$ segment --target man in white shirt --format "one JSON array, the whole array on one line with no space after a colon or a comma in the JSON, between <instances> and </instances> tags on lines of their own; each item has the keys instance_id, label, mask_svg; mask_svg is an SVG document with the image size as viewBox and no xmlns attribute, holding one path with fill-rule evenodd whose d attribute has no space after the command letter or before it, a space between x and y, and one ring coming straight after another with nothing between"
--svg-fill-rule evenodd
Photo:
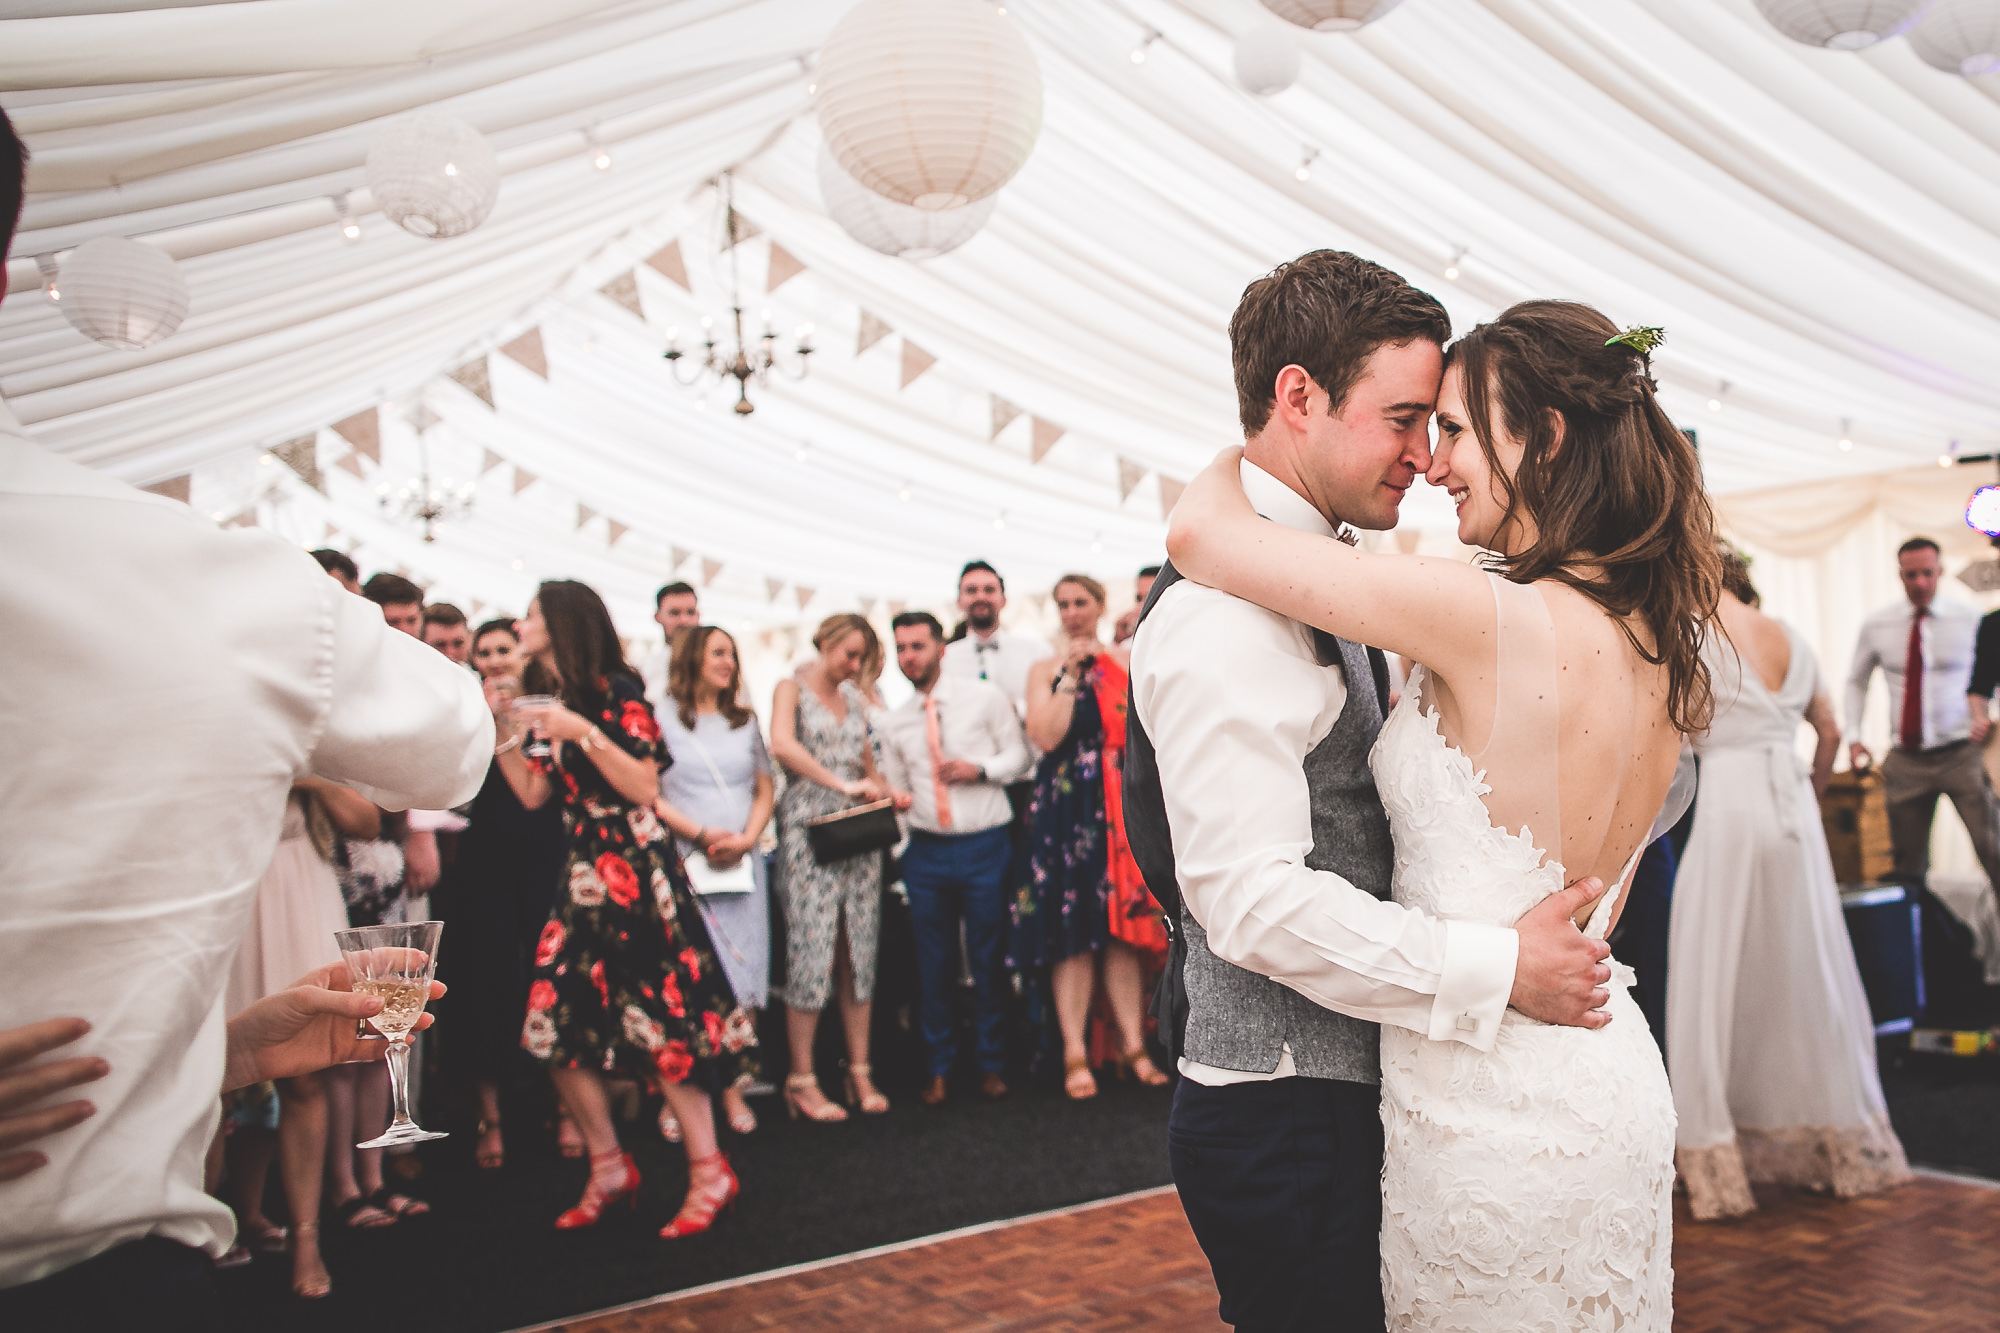
<instances>
[{"instance_id":1,"label":"man in white shirt","mask_svg":"<svg viewBox=\"0 0 2000 1333\"><path fill-rule=\"evenodd\" d=\"M91 1027L68 1054L104 1062L89 1119L36 1145L47 1165L0 1184L0 1328L199 1328L210 1257L223 1253L235 1231L230 1211L203 1191L203 1168L225 1080L224 987L295 778L311 775L356 788L385 807L451 806L476 792L492 756L493 726L476 681L413 638L388 630L377 607L342 590L305 552L262 530L219 530L182 504L137 490L39 449L0 405L0 565L14 575L0 585L0 640L9 645L0 732L16 742L0 787L0 964L11 1026L81 1017ZM0 256L19 210L20 146L0 116ZM65 1286L59 1320L41 1318L52 1283Z\"/></svg>"},{"instance_id":2,"label":"man in white shirt","mask_svg":"<svg viewBox=\"0 0 2000 1333\"><path fill-rule=\"evenodd\" d=\"M673 642L679 631L700 625L698 594L689 583L677 581L665 585L656 592L655 622L662 627L664 643L649 653L639 666L646 697L656 711L666 706Z\"/></svg>"},{"instance_id":3,"label":"man in white shirt","mask_svg":"<svg viewBox=\"0 0 2000 1333\"><path fill-rule=\"evenodd\" d=\"M1923 885L1927 874L1932 826L1939 795L1949 796L1963 821L1988 880L2000 892L2000 807L1985 771L1981 750L1992 724L1984 699L1970 698L1980 614L1972 605L1936 595L1943 570L1938 545L1929 538L1916 537L1899 547L1898 564L1906 599L1880 608L1863 621L1847 685L1846 714L1852 766L1863 769L1874 761L1858 734L1871 679L1879 667L1889 693L1893 744L1882 764L1896 874L1905 883Z\"/></svg>"},{"instance_id":4,"label":"man in white shirt","mask_svg":"<svg viewBox=\"0 0 2000 1333\"><path fill-rule=\"evenodd\" d=\"M918 953L921 1027L931 1080L920 1097L926 1106L940 1106L947 1098L947 1077L957 1056L951 1000L953 948L962 918L967 967L973 981L973 1016L982 1094L991 1100L1005 1096L1004 1001L1000 968L1006 912L1004 894L1012 813L1004 785L1026 772L1031 762L1023 728L1004 693L988 681L943 676L944 631L935 617L926 612L904 612L892 620L898 667L917 692L880 720L884 775L892 788L910 798L905 818L909 841L901 861Z\"/></svg>"},{"instance_id":5,"label":"man in white shirt","mask_svg":"<svg viewBox=\"0 0 2000 1333\"><path fill-rule=\"evenodd\" d=\"M1028 670L1036 663L1055 655L1047 642L1036 635L1002 628L999 618L1007 603L1004 581L992 566L980 559L965 564L959 579L957 604L966 628L965 636L946 645L942 669L947 676L985 680L998 687L1014 707L1018 716L1024 717Z\"/></svg>"},{"instance_id":6,"label":"man in white shirt","mask_svg":"<svg viewBox=\"0 0 2000 1333\"><path fill-rule=\"evenodd\" d=\"M1511 930L1436 919L1388 900L1395 850L1366 762L1389 695L1386 663L1378 651L1321 634L1236 598L1184 581L1169 564L1158 577L1134 638L1124 797L1129 845L1173 929L1174 943L1156 1012L1182 1072L1169 1125L1169 1155L1181 1199L1218 1282L1221 1318L1243 1330L1382 1329L1378 1023L1490 1050L1508 1004L1547 1021L1601 1027L1608 948L1584 938L1568 918L1602 888L1589 883L1554 895ZM1342 522L1379 530L1394 526L1403 493L1429 462L1427 429L1450 323L1441 305L1385 269L1349 254L1320 250L1284 266L1248 287L1230 327L1246 451L1241 478L1251 501L1272 522L1332 536Z\"/></svg>"}]
</instances>

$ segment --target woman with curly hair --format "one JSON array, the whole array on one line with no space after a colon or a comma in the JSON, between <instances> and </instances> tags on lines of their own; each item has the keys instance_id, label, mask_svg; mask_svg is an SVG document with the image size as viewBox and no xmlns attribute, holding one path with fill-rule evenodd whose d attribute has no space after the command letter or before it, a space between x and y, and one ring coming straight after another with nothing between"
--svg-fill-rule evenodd
<instances>
[{"instance_id":1,"label":"woman with curly hair","mask_svg":"<svg viewBox=\"0 0 2000 1333\"><path fill-rule=\"evenodd\" d=\"M494 695L502 772L525 807L538 809L560 788L569 849L552 913L539 941L522 1040L529 1053L549 1065L559 1095L590 1146L592 1173L578 1204L555 1219L558 1230L594 1225L609 1204L636 1199L639 1171L616 1137L602 1080L611 1074L655 1080L682 1126L691 1179L684 1206L660 1234L671 1239L705 1231L738 1193L738 1181L718 1146L710 1095L754 1069L754 1030L732 994L668 830L704 849L730 832L700 827L657 798L659 772L669 761L637 673L626 663L609 615L595 592L579 582L544 582L519 626L527 689L561 702L511 708ZM554 743L547 759L523 753L529 736Z\"/></svg>"}]
</instances>

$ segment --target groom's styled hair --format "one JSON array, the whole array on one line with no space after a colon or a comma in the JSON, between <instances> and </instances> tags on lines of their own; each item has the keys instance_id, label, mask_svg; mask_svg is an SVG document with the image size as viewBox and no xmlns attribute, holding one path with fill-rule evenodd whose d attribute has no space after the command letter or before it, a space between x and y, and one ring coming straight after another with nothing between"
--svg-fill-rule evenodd
<instances>
[{"instance_id":1,"label":"groom's styled hair","mask_svg":"<svg viewBox=\"0 0 2000 1333\"><path fill-rule=\"evenodd\" d=\"M1299 364L1329 395L1333 411L1339 412L1373 352L1383 344L1403 345L1421 338L1443 346L1451 337L1450 318L1441 303L1388 269L1348 252L1318 249L1285 264L1246 287L1230 326L1240 418L1247 438L1263 429L1275 405L1275 377L1286 365Z\"/></svg>"}]
</instances>

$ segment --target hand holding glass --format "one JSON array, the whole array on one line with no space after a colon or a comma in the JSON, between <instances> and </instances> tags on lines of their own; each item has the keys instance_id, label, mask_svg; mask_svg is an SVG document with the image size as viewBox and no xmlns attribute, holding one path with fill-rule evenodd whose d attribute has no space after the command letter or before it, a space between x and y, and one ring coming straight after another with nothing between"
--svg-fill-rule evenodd
<instances>
[{"instance_id":1,"label":"hand holding glass","mask_svg":"<svg viewBox=\"0 0 2000 1333\"><path fill-rule=\"evenodd\" d=\"M424 1011L430 991L442 923L433 921L348 929L335 932L353 991L378 996L384 1007L368 1022L391 1042L385 1056L392 1085L394 1116L383 1134L355 1147L372 1148L444 1138L446 1133L422 1130L410 1116L408 1076L409 1034Z\"/></svg>"},{"instance_id":2,"label":"hand holding glass","mask_svg":"<svg viewBox=\"0 0 2000 1333\"><path fill-rule=\"evenodd\" d=\"M541 710L560 705L563 701L557 695L519 695L512 701L511 710L516 718L532 723ZM552 741L538 732L532 732L521 748L524 755L547 759L553 754Z\"/></svg>"}]
</instances>

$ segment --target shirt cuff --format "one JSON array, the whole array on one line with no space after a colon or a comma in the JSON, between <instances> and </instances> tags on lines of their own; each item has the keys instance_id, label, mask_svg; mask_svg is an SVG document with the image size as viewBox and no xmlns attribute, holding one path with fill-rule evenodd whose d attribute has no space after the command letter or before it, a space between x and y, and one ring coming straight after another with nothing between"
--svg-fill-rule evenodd
<instances>
[{"instance_id":1,"label":"shirt cuff","mask_svg":"<svg viewBox=\"0 0 2000 1333\"><path fill-rule=\"evenodd\" d=\"M1446 921L1444 965L1433 1006L1428 1038L1440 1041L1458 1041L1484 1052L1492 1050L1512 989L1518 958L1518 935L1513 929L1459 921Z\"/></svg>"}]
</instances>

